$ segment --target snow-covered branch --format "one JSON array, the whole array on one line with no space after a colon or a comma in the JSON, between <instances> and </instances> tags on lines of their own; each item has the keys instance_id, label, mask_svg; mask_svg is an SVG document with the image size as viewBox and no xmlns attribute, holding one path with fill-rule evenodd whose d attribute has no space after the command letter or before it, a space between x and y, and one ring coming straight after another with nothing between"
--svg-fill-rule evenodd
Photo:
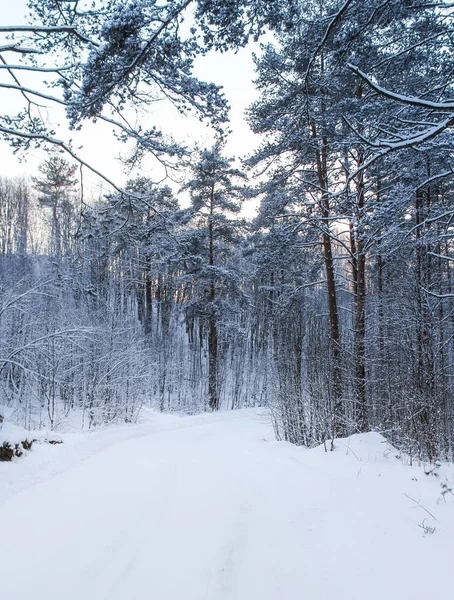
<instances>
[{"instance_id":1,"label":"snow-covered branch","mask_svg":"<svg viewBox=\"0 0 454 600\"><path fill-rule=\"evenodd\" d=\"M439 102L435 102L412 96L410 96L393 92L375 83L372 78L367 75L356 66L352 64L348 64L348 68L360 77L373 89L379 94L395 101L403 104L431 110L435 110L438 112L450 112L454 111L454 100L450 100Z\"/></svg>"},{"instance_id":2,"label":"snow-covered branch","mask_svg":"<svg viewBox=\"0 0 454 600\"><path fill-rule=\"evenodd\" d=\"M46 26L30 25L28 26L16 25L10 26L0 26L0 33L12 34L13 33L30 33L35 34L37 33L46 35L49 34L62 33L71 35L75 37L80 41L94 46L98 46L100 45L84 35L74 27L70 26Z\"/></svg>"}]
</instances>

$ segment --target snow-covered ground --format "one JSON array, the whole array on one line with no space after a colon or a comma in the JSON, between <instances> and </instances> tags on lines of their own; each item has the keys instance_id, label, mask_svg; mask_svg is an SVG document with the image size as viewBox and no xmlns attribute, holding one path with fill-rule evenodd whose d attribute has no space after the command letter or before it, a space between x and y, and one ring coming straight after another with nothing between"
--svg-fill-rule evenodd
<instances>
[{"instance_id":1,"label":"snow-covered ground","mask_svg":"<svg viewBox=\"0 0 454 600\"><path fill-rule=\"evenodd\" d=\"M36 444L29 454L10 463L0 463L0 597L5 600L322 600L341 600L412 600L453 597L454 589L452 570L454 551L454 494L441 494L443 481L453 482L453 467L445 464L436 470L437 475L425 475L423 466L408 467L379 435L372 433L338 441L334 453L321 448L306 450L275 441L266 412L239 411L182 418L151 414L144 423L87 434L65 434L63 445Z\"/></svg>"}]
</instances>

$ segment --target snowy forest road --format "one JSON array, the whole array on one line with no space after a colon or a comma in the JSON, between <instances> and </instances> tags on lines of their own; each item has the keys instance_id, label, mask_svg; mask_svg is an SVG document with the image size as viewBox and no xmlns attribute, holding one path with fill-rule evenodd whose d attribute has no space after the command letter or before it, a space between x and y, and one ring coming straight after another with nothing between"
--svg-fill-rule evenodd
<instances>
[{"instance_id":1,"label":"snowy forest road","mask_svg":"<svg viewBox=\"0 0 454 600\"><path fill-rule=\"evenodd\" d=\"M439 494L429 481L415 491L414 471L383 451L383 442L377 434L354 436L346 452L324 453L322 448L309 451L273 441L270 424L255 411L241 411L181 419L176 425L113 444L67 470L15 494L0 503L0 597L5 600L300 600L404 598L416 600L448 593L453 529L448 527L425 539L416 524L428 515L415 514L403 492L424 495L429 507ZM452 504L441 509L453 512Z\"/></svg>"}]
</instances>

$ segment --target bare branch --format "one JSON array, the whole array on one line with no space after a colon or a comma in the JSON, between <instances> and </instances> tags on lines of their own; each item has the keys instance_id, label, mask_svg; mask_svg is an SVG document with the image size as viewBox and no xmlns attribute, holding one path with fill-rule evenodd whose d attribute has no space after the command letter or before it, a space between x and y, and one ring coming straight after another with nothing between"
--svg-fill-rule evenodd
<instances>
[{"instance_id":1,"label":"bare branch","mask_svg":"<svg viewBox=\"0 0 454 600\"><path fill-rule=\"evenodd\" d=\"M41 72L58 73L58 72L72 69L75 65L64 66L50 67L48 68L44 67L40 67L28 65L22 65L18 64L16 65L4 64L0 66L0 70L22 70L36 72Z\"/></svg>"},{"instance_id":2,"label":"bare branch","mask_svg":"<svg viewBox=\"0 0 454 600\"><path fill-rule=\"evenodd\" d=\"M0 26L0 33L41 33L45 34L62 33L73 35L81 41L97 47L100 44L94 42L84 35L79 32L76 28L69 26L18 26L15 25L11 26Z\"/></svg>"}]
</instances>

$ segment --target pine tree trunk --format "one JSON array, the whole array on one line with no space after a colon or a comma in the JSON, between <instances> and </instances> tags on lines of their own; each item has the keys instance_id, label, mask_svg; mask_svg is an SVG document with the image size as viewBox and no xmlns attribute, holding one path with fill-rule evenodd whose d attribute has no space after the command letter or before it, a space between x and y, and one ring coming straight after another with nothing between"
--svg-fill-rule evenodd
<instances>
[{"instance_id":1,"label":"pine tree trunk","mask_svg":"<svg viewBox=\"0 0 454 600\"><path fill-rule=\"evenodd\" d=\"M339 317L336 291L332 241L329 231L330 224L329 220L330 212L328 190L327 145L327 138L323 136L320 149L316 154L317 173L319 185L324 191L320 203L323 227L322 241L327 284L328 308L330 332L330 341L332 362L331 367L332 395L332 434L334 438L345 434L345 413L342 399L343 393L341 363L341 351ZM312 129L315 138L315 125Z\"/></svg>"},{"instance_id":2,"label":"pine tree trunk","mask_svg":"<svg viewBox=\"0 0 454 600\"><path fill-rule=\"evenodd\" d=\"M145 334L150 334L152 330L152 288L151 269L150 260L147 256L147 260L145 270L145 313L144 317L145 321L145 325L144 328Z\"/></svg>"},{"instance_id":3,"label":"pine tree trunk","mask_svg":"<svg viewBox=\"0 0 454 600\"><path fill-rule=\"evenodd\" d=\"M215 318L211 317L209 325L208 356L209 354L209 378L208 382L209 392L209 404L212 410L219 410L219 401L217 381L217 364L218 342L218 336Z\"/></svg>"},{"instance_id":4,"label":"pine tree trunk","mask_svg":"<svg viewBox=\"0 0 454 600\"><path fill-rule=\"evenodd\" d=\"M356 285L355 294L355 338L354 353L355 365L355 420L357 428L360 432L364 432L368 430L368 422L366 398L366 379L365 356L365 335L366 331L365 324L366 275L366 261L363 238L364 234L362 221L364 209L364 186L363 175L361 172L357 184L357 211L356 248L356 276L355 281Z\"/></svg>"},{"instance_id":5,"label":"pine tree trunk","mask_svg":"<svg viewBox=\"0 0 454 600\"><path fill-rule=\"evenodd\" d=\"M210 299L211 311L209 322L208 352L209 362L208 388L209 394L209 405L212 410L219 410L218 375L217 371L218 355L218 335L214 303L216 298L216 290L213 280L210 285L209 298ZM212 218L214 213L214 187L211 194L210 211L210 217L208 225L209 239L209 265L213 267L215 263L214 250L214 234Z\"/></svg>"}]
</instances>

